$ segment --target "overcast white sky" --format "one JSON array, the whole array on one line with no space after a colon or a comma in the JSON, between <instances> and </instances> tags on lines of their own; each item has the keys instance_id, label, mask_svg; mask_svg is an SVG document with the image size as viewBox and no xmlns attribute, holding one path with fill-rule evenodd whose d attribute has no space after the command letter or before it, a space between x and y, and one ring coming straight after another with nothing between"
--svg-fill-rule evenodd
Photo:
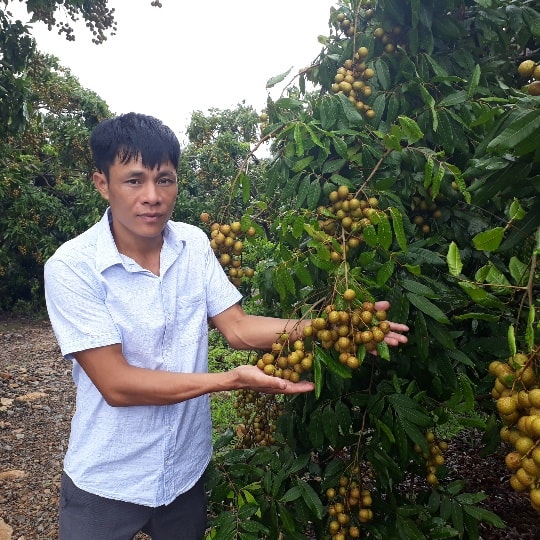
<instances>
[{"instance_id":1,"label":"overcast white sky","mask_svg":"<svg viewBox=\"0 0 540 540\"><path fill-rule=\"evenodd\" d=\"M301 68L308 65L320 53L321 47L317 39L320 34L327 35L330 7L337 5L331 0L207 0L201 3L176 0L162 0L162 9L152 7L149 0L109 0L109 6L115 7L118 26L117 34L101 45L93 45L90 34L84 26L76 33L76 42L68 42L54 31L48 32L44 24L35 24L32 32L41 51L58 56L62 64L70 68L83 86L94 91L107 102L114 114L135 111L153 115L163 120L184 140L183 134L193 111L198 110L205 112L212 107L221 109L232 108L243 100L258 111L264 108L268 91L265 83L272 77L293 68L285 83ZM7 7L15 14L24 13L19 2L14 1ZM276 99L284 85L269 91Z\"/></svg>"}]
</instances>

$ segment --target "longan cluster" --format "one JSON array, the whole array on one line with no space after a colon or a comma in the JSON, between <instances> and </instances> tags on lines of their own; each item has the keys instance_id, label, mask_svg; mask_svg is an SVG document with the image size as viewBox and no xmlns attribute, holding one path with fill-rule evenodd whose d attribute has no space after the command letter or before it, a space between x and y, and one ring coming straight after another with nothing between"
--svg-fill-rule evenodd
<instances>
[{"instance_id":1,"label":"longan cluster","mask_svg":"<svg viewBox=\"0 0 540 540\"><path fill-rule=\"evenodd\" d=\"M212 249L228 276L230 281L237 286L240 286L242 277L251 278L254 274L254 270L248 267L242 268L242 254L244 246L242 238L245 236L251 237L255 236L256 232L254 227L249 227L244 233L240 222L235 221L231 223L221 223L213 222L210 226L210 244ZM203 212L199 218L205 223L209 223L209 215Z\"/></svg>"},{"instance_id":2,"label":"longan cluster","mask_svg":"<svg viewBox=\"0 0 540 540\"><path fill-rule=\"evenodd\" d=\"M372 521L373 517L371 492L363 486L362 480L355 474L349 476L345 475L341 476L337 486L326 489L326 495L328 499L328 511L329 517L328 530L331 536L332 540L344 540L360 538L361 532L361 525Z\"/></svg>"},{"instance_id":3,"label":"longan cluster","mask_svg":"<svg viewBox=\"0 0 540 540\"><path fill-rule=\"evenodd\" d=\"M412 218L412 222L416 225L423 234L429 234L431 231L431 226L434 220L441 219L442 213L439 203L441 203L444 198L440 193L434 201L429 201L420 195L416 195L413 197Z\"/></svg>"},{"instance_id":4,"label":"longan cluster","mask_svg":"<svg viewBox=\"0 0 540 540\"><path fill-rule=\"evenodd\" d=\"M353 22L344 12L340 12L336 14L336 19L339 28L345 35L350 37L354 35L356 31ZM375 11L370 0L366 0L368 1L359 2L361 8L358 13L360 19L365 25L365 21L369 20L375 15Z\"/></svg>"},{"instance_id":5,"label":"longan cluster","mask_svg":"<svg viewBox=\"0 0 540 540\"><path fill-rule=\"evenodd\" d=\"M238 445L243 448L250 448L254 446L267 446L275 443L274 434L277 422L283 411L283 406L276 396L256 393L251 391L241 390L236 393L235 407L244 422L237 427L237 434L240 440ZM267 375L277 377L294 382L298 382L303 374L309 372L313 365L313 354L312 349L306 347L304 340L300 339L291 341L289 334L283 333L272 345L270 350L254 360L255 365Z\"/></svg>"},{"instance_id":6,"label":"longan cluster","mask_svg":"<svg viewBox=\"0 0 540 540\"><path fill-rule=\"evenodd\" d=\"M425 438L429 449L427 453L423 451L420 445L415 445L414 451L421 455L425 461L426 471L426 480L429 485L436 487L439 482L437 475L438 469L445 463L444 454L448 448L447 441L437 440L433 432L430 431L425 434Z\"/></svg>"},{"instance_id":7,"label":"longan cluster","mask_svg":"<svg viewBox=\"0 0 540 540\"><path fill-rule=\"evenodd\" d=\"M507 362L495 361L490 364L489 373L496 378L491 394L496 401L497 409L505 426L501 430L501 439L512 446L513 450L506 455L505 462L512 474L510 478L510 485L517 492L529 492L532 507L540 513L540 378L538 374L539 362L537 354L526 355L518 352L510 358Z\"/></svg>"},{"instance_id":8,"label":"longan cluster","mask_svg":"<svg viewBox=\"0 0 540 540\"><path fill-rule=\"evenodd\" d=\"M367 352L376 350L378 344L384 341L386 335L390 330L390 325L387 319L386 310L376 310L373 302L365 301L361 303L356 298L356 292L352 289L346 289L343 293L342 297L346 304L346 309L337 309L334 304L326 306L320 316L312 320L310 325L304 327L304 336L317 341L325 349L335 349L339 354L339 361L352 369L357 369L360 365L358 354L360 347L364 347Z\"/></svg>"},{"instance_id":9,"label":"longan cluster","mask_svg":"<svg viewBox=\"0 0 540 540\"><path fill-rule=\"evenodd\" d=\"M351 193L347 185L341 185L329 193L329 206L318 206L319 224L322 231L328 236L318 238L330 246L330 257L333 262L340 263L345 259L348 251L358 247L363 241L362 230L367 226L373 224L370 219L377 210L379 203L377 197L370 197L366 199L359 199Z\"/></svg>"},{"instance_id":10,"label":"longan cluster","mask_svg":"<svg viewBox=\"0 0 540 540\"><path fill-rule=\"evenodd\" d=\"M298 339L291 343L289 338L289 334L283 333L272 345L270 351L265 353L257 360L256 365L260 369L266 374L288 380L292 382L298 382L304 373L311 371L313 364L313 355L312 348L306 345L304 340Z\"/></svg>"},{"instance_id":11,"label":"longan cluster","mask_svg":"<svg viewBox=\"0 0 540 540\"><path fill-rule=\"evenodd\" d=\"M522 61L519 65L517 70L520 77L530 82L527 87L527 91L530 95L535 96L540 95L540 62L537 63L533 60L528 60Z\"/></svg>"},{"instance_id":12,"label":"longan cluster","mask_svg":"<svg viewBox=\"0 0 540 540\"><path fill-rule=\"evenodd\" d=\"M373 34L375 38L381 42L383 49L386 53L391 54L396 52L397 46L405 46L406 44L404 38L403 28L399 25L394 25L390 31L386 31L383 27L378 27L374 30Z\"/></svg>"},{"instance_id":13,"label":"longan cluster","mask_svg":"<svg viewBox=\"0 0 540 540\"><path fill-rule=\"evenodd\" d=\"M243 422L238 425L236 431L239 440L237 446L239 448L251 448L257 446L268 446L276 443L274 436L277 421L283 412L283 405L275 395L259 393L248 390L240 390L236 392L236 398L234 406Z\"/></svg>"},{"instance_id":14,"label":"longan cluster","mask_svg":"<svg viewBox=\"0 0 540 540\"><path fill-rule=\"evenodd\" d=\"M332 91L336 94L341 93L347 96L349 100L359 112L363 114L369 119L374 118L376 114L374 110L366 103L362 100L369 98L372 94L372 87L366 82L375 76L375 70L367 66L365 61L369 51L367 47L363 46L358 48L352 59L347 59L342 66L338 67L332 86Z\"/></svg>"}]
</instances>

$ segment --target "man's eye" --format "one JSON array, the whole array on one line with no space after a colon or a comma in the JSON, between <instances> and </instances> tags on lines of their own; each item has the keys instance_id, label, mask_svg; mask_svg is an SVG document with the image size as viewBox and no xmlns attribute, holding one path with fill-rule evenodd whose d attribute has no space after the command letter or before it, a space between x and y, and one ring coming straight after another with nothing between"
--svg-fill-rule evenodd
<instances>
[{"instance_id":1,"label":"man's eye","mask_svg":"<svg viewBox=\"0 0 540 540\"><path fill-rule=\"evenodd\" d=\"M174 184L176 183L176 179L174 178L168 177L164 177L159 179L159 183L164 184Z\"/></svg>"}]
</instances>

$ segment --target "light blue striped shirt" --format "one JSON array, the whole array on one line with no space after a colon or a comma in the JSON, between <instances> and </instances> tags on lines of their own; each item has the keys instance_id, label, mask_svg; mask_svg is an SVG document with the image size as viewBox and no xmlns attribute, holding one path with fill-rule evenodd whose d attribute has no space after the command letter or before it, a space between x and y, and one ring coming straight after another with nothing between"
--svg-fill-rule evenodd
<instances>
[{"instance_id":1,"label":"light blue striped shirt","mask_svg":"<svg viewBox=\"0 0 540 540\"><path fill-rule=\"evenodd\" d=\"M155 507L169 503L192 487L202 475L210 459L212 450L209 396L205 395L175 405L118 407L110 407L72 356L73 352L120 343L129 364L150 369L180 372L206 372L208 352L208 318L217 315L242 299L239 291L230 283L210 247L207 236L195 226L171 221L166 226L160 260L160 277L144 269L134 261L118 252L111 233L108 210L101 220L86 232L62 245L45 265L45 288L48 313L63 356L73 361L73 376L77 389L76 409L73 418L69 444L64 463L65 471L80 489L105 497Z\"/></svg>"}]
</instances>

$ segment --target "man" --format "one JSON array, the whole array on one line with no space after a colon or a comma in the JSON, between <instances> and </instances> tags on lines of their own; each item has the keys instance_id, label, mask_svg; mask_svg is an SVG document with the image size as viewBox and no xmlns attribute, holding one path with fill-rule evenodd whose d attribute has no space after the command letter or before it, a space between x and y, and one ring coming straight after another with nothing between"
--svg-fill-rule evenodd
<instances>
[{"instance_id":1,"label":"man","mask_svg":"<svg viewBox=\"0 0 540 540\"><path fill-rule=\"evenodd\" d=\"M202 476L212 453L209 394L220 390L249 389L259 392L291 394L312 391L313 384L306 381L295 383L266 375L255 366L241 366L224 373L207 373L208 320L221 332L232 347L240 349L266 349L284 330L300 337L303 324L297 321L246 315L239 303L241 295L229 282L211 250L206 235L196 227L170 220L178 192L176 172L181 149L174 133L154 117L131 113L103 121L93 132L90 142L97 169L93 176L94 186L110 205L100 222L59 248L45 265L46 300L50 319L63 355L73 362L73 375L77 388L77 399L62 481L59 536L61 540L130 540L141 529L157 540L195 540L203 538L206 522L206 502ZM407 341L399 332L408 330L406 326L392 323L392 331L386 339L393 346Z\"/></svg>"}]
</instances>

